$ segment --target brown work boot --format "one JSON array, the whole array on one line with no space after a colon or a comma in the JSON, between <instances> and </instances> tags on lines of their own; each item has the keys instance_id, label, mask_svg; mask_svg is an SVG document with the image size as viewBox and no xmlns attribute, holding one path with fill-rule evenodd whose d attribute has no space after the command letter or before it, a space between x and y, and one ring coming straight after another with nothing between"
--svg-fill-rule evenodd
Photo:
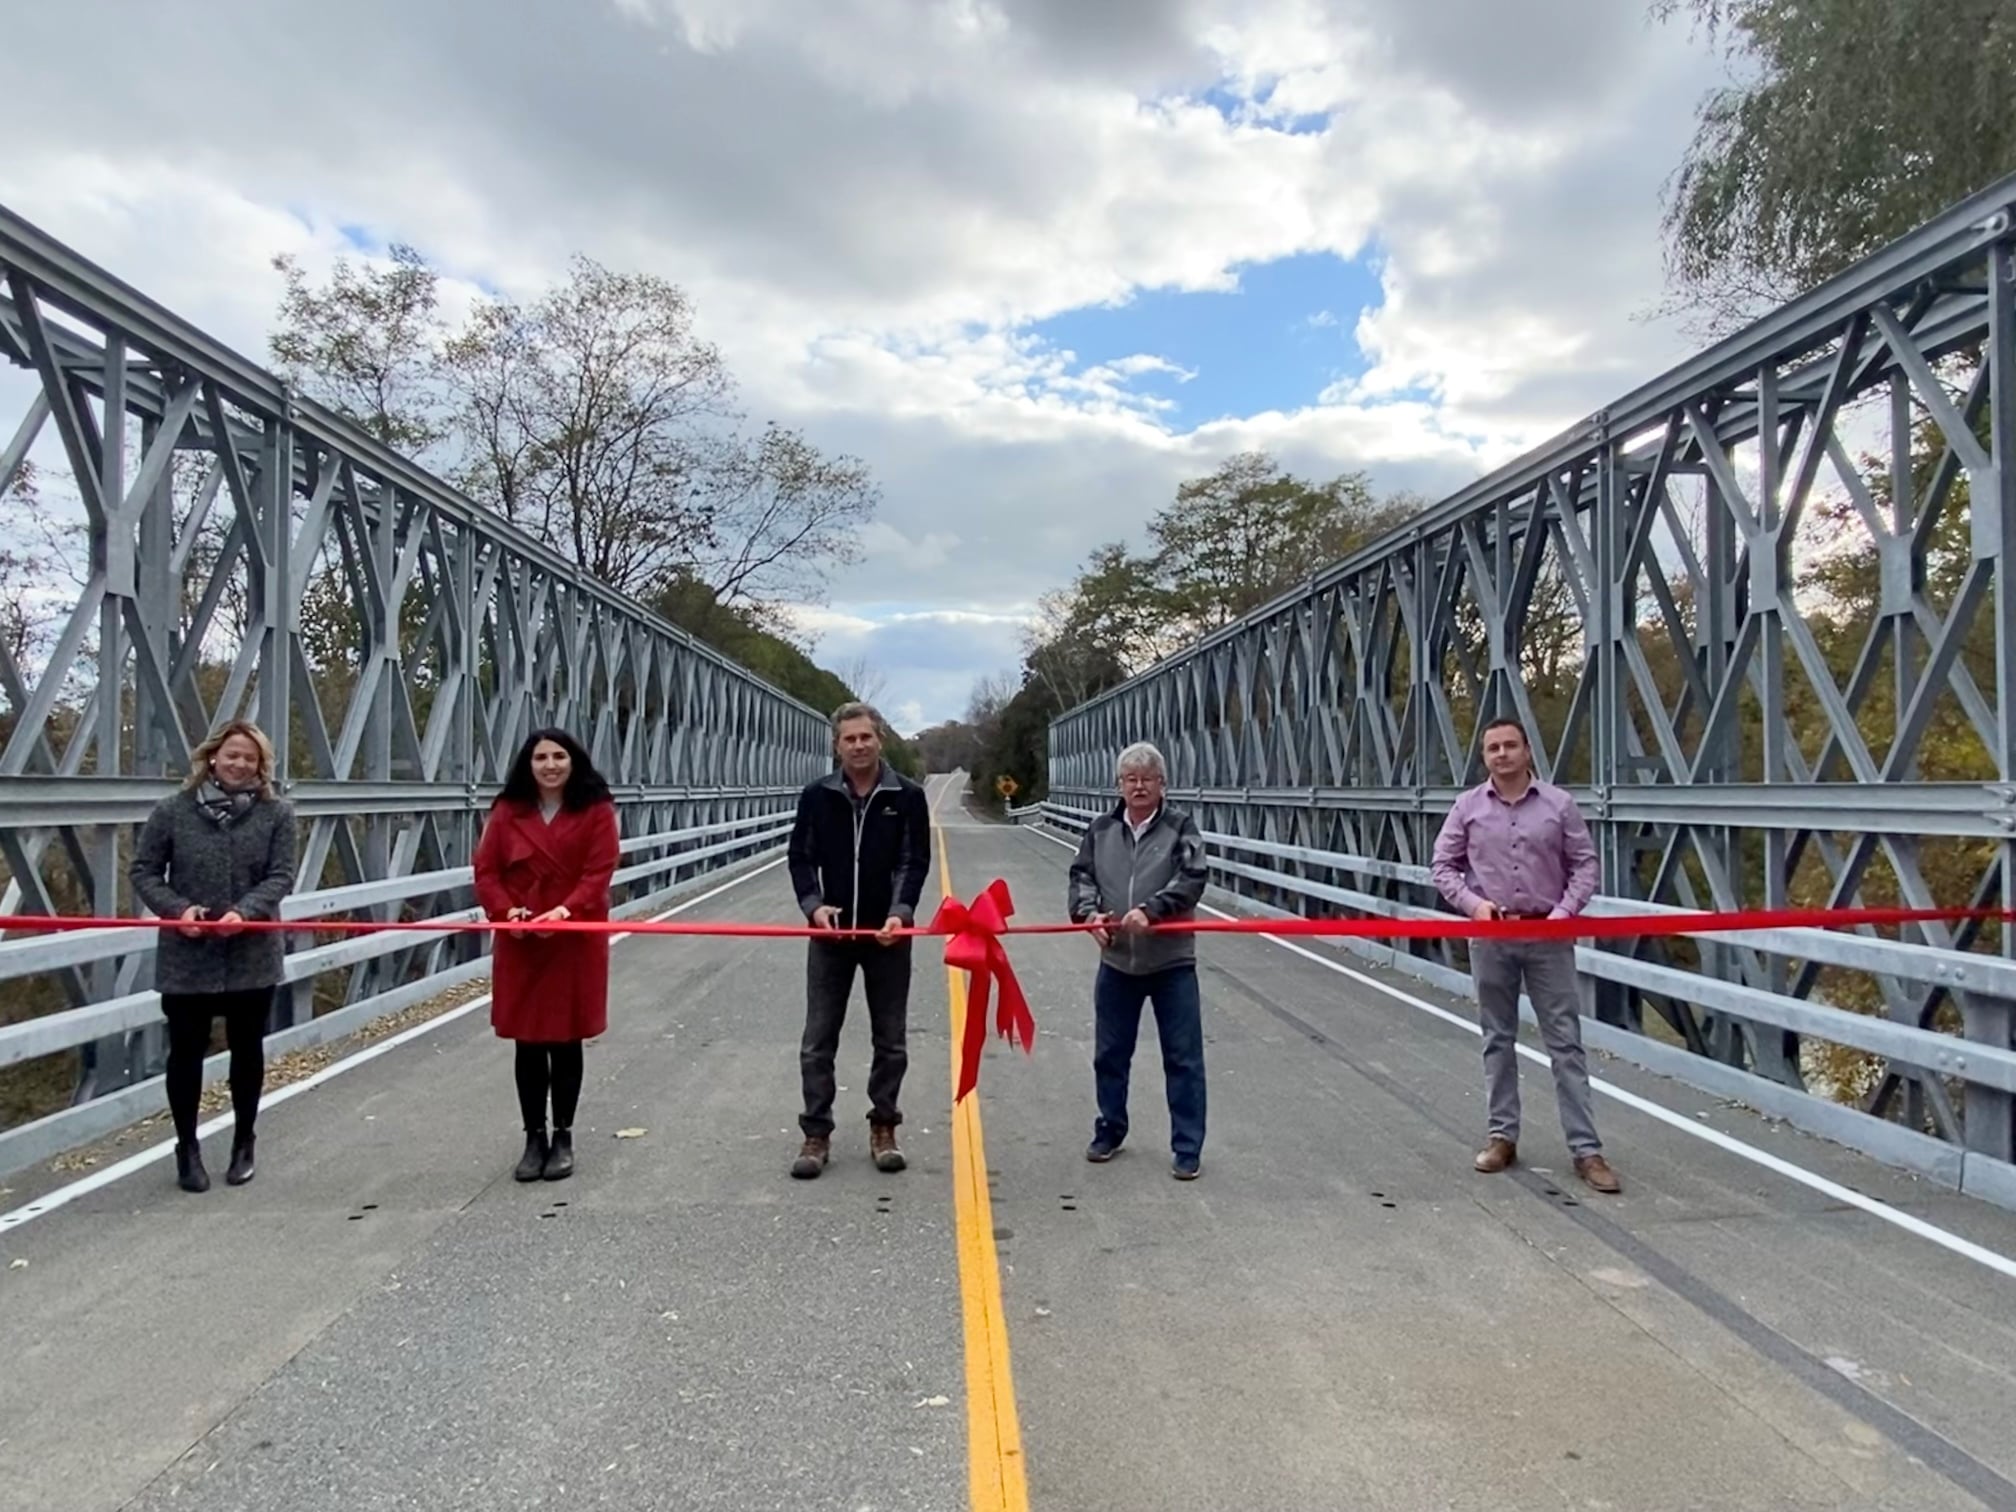
<instances>
[{"instance_id":1,"label":"brown work boot","mask_svg":"<svg viewBox=\"0 0 2016 1512\"><path fill-rule=\"evenodd\" d=\"M1517 1162L1516 1146L1512 1141L1493 1135L1475 1158L1473 1164L1476 1171L1489 1174L1500 1173Z\"/></svg>"},{"instance_id":2,"label":"brown work boot","mask_svg":"<svg viewBox=\"0 0 2016 1512\"><path fill-rule=\"evenodd\" d=\"M1621 1182L1601 1153L1575 1157L1574 1167L1578 1175L1585 1183L1598 1192L1615 1195L1621 1192Z\"/></svg>"},{"instance_id":3,"label":"brown work boot","mask_svg":"<svg viewBox=\"0 0 2016 1512\"><path fill-rule=\"evenodd\" d=\"M820 1175L828 1161L830 1150L830 1140L825 1137L808 1136L804 1141L791 1169L791 1175L798 1179L813 1179Z\"/></svg>"},{"instance_id":4,"label":"brown work boot","mask_svg":"<svg viewBox=\"0 0 2016 1512\"><path fill-rule=\"evenodd\" d=\"M871 1156L878 1170L887 1173L900 1172L906 1168L906 1159L898 1147L895 1126L876 1123L870 1123L870 1146Z\"/></svg>"}]
</instances>

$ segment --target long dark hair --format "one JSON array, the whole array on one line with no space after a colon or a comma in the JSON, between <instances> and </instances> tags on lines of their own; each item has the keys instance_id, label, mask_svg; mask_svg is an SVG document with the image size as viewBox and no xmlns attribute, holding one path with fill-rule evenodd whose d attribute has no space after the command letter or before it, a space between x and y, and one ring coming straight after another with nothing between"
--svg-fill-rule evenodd
<instances>
[{"instance_id":1,"label":"long dark hair","mask_svg":"<svg viewBox=\"0 0 2016 1512\"><path fill-rule=\"evenodd\" d=\"M562 793L563 808L579 811L599 802L613 801L606 781L595 768L589 754L572 735L558 728L542 728L532 732L523 743L509 769L497 801L535 808L540 800L540 790L533 774L532 757L538 744L549 741L562 747L570 757L570 774Z\"/></svg>"}]
</instances>

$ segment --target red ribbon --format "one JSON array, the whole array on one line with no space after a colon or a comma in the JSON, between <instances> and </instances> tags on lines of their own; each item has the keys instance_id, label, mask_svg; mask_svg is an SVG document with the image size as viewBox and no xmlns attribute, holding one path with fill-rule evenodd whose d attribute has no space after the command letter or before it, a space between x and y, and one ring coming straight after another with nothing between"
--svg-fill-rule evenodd
<instances>
[{"instance_id":1,"label":"red ribbon","mask_svg":"<svg viewBox=\"0 0 2016 1512\"><path fill-rule=\"evenodd\" d=\"M1691 911L1482 922L1458 917L1190 920L1156 923L1152 933L1245 934L1383 939L1572 940L1737 933L1796 928L1830 929L1973 921L2016 922L2016 908L1850 907ZM995 880L968 905L947 897L929 926L893 930L894 937L945 936L945 964L969 972L969 998L955 1102L974 1090L986 1037L987 1010L998 994L997 1032L1033 1053L1034 1018L1002 943L1004 936L1084 933L1104 926L1067 922L1012 925L1013 905L1005 881ZM377 933L393 932L606 933L778 938L876 938L875 929L832 930L806 925L634 920L548 922L422 919L401 921L294 919L247 921L231 927L209 919L193 925L200 932ZM181 919L0 915L0 932L44 933L123 928L187 929Z\"/></svg>"},{"instance_id":2,"label":"red ribbon","mask_svg":"<svg viewBox=\"0 0 2016 1512\"><path fill-rule=\"evenodd\" d=\"M955 1105L976 1087L986 1035L987 1013L992 992L998 987L997 1032L1032 1054L1036 1024L1001 940L1015 909L1005 881L997 879L975 897L970 907L949 896L941 904L927 933L948 935L944 953L945 965L967 970L970 984L963 1033L960 1070L955 1091Z\"/></svg>"},{"instance_id":3,"label":"red ribbon","mask_svg":"<svg viewBox=\"0 0 2016 1512\"><path fill-rule=\"evenodd\" d=\"M1246 934L1403 939L1562 940L1737 933L1786 928L1832 929L1966 921L2016 922L2016 907L1922 908L1884 907L1790 908L1576 916L1558 919L1478 921L1453 915L1419 917L1190 919L1151 924L1149 933ZM350 934L416 932L647 934L702 937L873 939L882 936L878 928L826 929L808 925L627 919L542 922L471 919L372 920L325 918L244 921L232 926L211 918L188 924L178 918L53 915L0 915L0 934L33 934L118 929L197 930L204 933L263 932ZM1115 926L1062 921L997 927L997 936L1075 934ZM945 935L953 931L939 927L945 908L931 926L890 930L890 938ZM998 887L1006 900L1006 884L997 882L980 896L985 899Z\"/></svg>"}]
</instances>

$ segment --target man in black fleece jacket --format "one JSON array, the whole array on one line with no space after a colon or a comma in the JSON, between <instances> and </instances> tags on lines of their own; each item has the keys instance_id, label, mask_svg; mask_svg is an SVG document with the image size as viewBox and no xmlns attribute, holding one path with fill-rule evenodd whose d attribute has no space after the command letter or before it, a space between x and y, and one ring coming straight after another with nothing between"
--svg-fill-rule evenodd
<instances>
[{"instance_id":1,"label":"man in black fleece jacket","mask_svg":"<svg viewBox=\"0 0 2016 1512\"><path fill-rule=\"evenodd\" d=\"M906 1165L894 1133L901 1120L898 1099L907 1064L907 999L911 975L912 941L890 932L912 924L930 862L929 813L923 790L882 761L881 716L867 703L845 703L831 718L840 769L807 785L801 794L788 850L790 876L802 912L820 929L877 928L875 938L813 939L808 942L807 1013L800 1058L805 1108L800 1120L804 1140L791 1172L799 1179L817 1178L829 1159L836 1085L835 1060L855 970L861 970L870 1019L872 1058L868 1087L871 1154L878 1169L896 1173Z\"/></svg>"}]
</instances>

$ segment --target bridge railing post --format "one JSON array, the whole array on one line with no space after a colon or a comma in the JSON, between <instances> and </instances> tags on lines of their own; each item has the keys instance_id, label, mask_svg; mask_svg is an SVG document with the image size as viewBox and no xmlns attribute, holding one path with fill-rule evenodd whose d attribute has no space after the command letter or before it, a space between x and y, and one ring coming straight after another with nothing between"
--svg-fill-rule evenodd
<instances>
[{"instance_id":1,"label":"bridge railing post","mask_svg":"<svg viewBox=\"0 0 2016 1512\"><path fill-rule=\"evenodd\" d=\"M2011 553L2016 547L2016 225L2016 206L2000 212L2002 237L1988 250L1986 288L1988 315L1984 360L1989 366L1988 444L1993 463L1992 480L1970 479L1976 551L1984 549L1983 515L1993 519L1995 652L2000 777L2004 783L2016 782L2016 573L2011 572ZM1968 1149L2004 1161L2016 1161L2016 1094L1969 1087L1964 1113ZM1970 1039L2005 1051L2016 1044L2016 1007L2009 999L1967 994L1960 999L1964 1034ZM2016 905L2016 835L2005 835L2000 844L2001 900L2005 907ZM2016 926L2000 926L2002 954L2016 958ZM1993 497L1978 497L1987 481Z\"/></svg>"}]
</instances>

